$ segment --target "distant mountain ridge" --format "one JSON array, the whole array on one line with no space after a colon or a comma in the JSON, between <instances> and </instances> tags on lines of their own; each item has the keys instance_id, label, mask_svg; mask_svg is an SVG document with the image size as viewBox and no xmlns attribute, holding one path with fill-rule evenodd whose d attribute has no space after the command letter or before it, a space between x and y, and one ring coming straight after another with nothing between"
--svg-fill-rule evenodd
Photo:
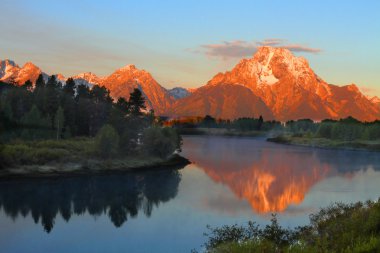
<instances>
[{"instance_id":1,"label":"distant mountain ridge","mask_svg":"<svg viewBox=\"0 0 380 253\"><path fill-rule=\"evenodd\" d=\"M148 71L138 69L135 65L127 65L117 70L105 77L99 77L90 72L82 73L72 77L78 85L83 84L91 87L95 85L104 86L109 89L113 98L124 97L128 99L130 92L135 88L140 88L147 100L148 109L154 109L157 115L174 116L200 116L211 115L218 118L233 119L241 117L257 117L261 115L266 119L273 119L284 121L293 119L310 118L314 120L319 120L327 118L337 119L351 116L363 121L372 121L380 118L380 99L363 95L356 85L337 86L326 82L314 73L305 58L294 56L288 49L269 47L259 47L251 59L243 59L230 71L216 75L202 87L195 89L187 89L179 87L167 90L156 81ZM39 74L43 74L46 80L49 76L39 68L29 61L22 68L10 60L0 61L0 81L22 85L27 80L35 81ZM56 76L64 84L67 79L61 75Z\"/></svg>"}]
</instances>

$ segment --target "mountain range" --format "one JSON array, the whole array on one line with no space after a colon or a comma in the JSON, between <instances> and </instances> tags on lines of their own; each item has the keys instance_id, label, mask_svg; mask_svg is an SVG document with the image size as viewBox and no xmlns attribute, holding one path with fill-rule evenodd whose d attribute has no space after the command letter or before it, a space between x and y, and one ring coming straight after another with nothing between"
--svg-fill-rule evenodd
<instances>
[{"instance_id":1,"label":"mountain range","mask_svg":"<svg viewBox=\"0 0 380 253\"><path fill-rule=\"evenodd\" d=\"M162 115L174 117L210 115L217 118L232 119L243 117L257 117L261 115L266 119L274 119L282 121L309 118L315 120L344 118L350 116L365 121L372 121L380 118L380 99L376 97L366 97L355 84L339 86L325 82L322 78L316 75L305 58L294 56L288 49L264 46L259 48L251 59L243 59L230 71L217 74L204 85L196 89L187 89L179 87L167 90L156 81L148 71L138 69L135 65L127 65L117 70L108 76L100 77L90 72L82 73L72 77L78 85L83 84L91 87L95 85L104 86L109 89L113 98L124 97L128 99L130 92L135 88L139 88L146 98L148 108L154 109L157 115ZM10 60L0 61L0 81L12 83L19 85L28 80L35 82L39 75L43 74L46 79L50 76L29 61L22 68ZM56 74L58 80L64 84L67 79L62 74Z\"/></svg>"}]
</instances>

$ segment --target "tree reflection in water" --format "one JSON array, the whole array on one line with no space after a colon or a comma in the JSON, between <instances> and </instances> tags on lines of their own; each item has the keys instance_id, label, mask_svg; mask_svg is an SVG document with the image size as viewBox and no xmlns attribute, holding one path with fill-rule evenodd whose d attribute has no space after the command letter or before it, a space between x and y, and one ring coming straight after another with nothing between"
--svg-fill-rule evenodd
<instances>
[{"instance_id":1,"label":"tree reflection in water","mask_svg":"<svg viewBox=\"0 0 380 253\"><path fill-rule=\"evenodd\" d=\"M17 219L20 215L26 217L29 213L33 217L35 224L40 223L48 233L53 229L55 217L60 214L67 223L73 214L79 215L87 212L94 216L99 216L103 214L107 214L114 225L118 228L130 218L136 217L140 210L149 218L155 206L156 208L162 202L166 202L173 198L177 195L179 183L181 180L181 176L179 172L175 170L161 170L141 173L132 173L109 175L104 175L63 178L57 179L33 179L17 180L0 182L0 206L6 214L13 219Z\"/></svg>"}]
</instances>

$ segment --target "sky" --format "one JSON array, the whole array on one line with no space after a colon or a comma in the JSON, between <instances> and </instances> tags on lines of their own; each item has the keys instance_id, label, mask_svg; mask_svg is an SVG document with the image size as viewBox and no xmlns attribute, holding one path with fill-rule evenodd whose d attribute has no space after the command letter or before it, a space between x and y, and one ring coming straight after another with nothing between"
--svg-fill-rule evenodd
<instances>
[{"instance_id":1,"label":"sky","mask_svg":"<svg viewBox=\"0 0 380 253\"><path fill-rule=\"evenodd\" d=\"M380 0L355 1L297 1L269 0L265 1L233 0L152 1L70 0L0 0L0 59L11 59L20 65L31 61L49 74L60 73L67 77L90 71L100 76L110 75L114 70L128 64L135 64L137 68L148 70L163 87L170 88L177 86L188 87L198 87L203 85L217 73L229 70L243 58L251 58L258 45L267 45L287 47L297 55L306 57L315 73L329 83L343 85L355 83L368 95L380 95Z\"/></svg>"}]
</instances>

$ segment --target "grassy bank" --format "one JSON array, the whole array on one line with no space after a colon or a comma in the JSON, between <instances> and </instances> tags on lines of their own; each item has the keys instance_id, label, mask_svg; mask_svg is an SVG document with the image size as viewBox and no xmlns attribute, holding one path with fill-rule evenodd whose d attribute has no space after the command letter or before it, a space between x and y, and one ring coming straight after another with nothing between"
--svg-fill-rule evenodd
<instances>
[{"instance_id":1,"label":"grassy bank","mask_svg":"<svg viewBox=\"0 0 380 253\"><path fill-rule=\"evenodd\" d=\"M255 130L249 131L240 131L235 129L221 128L204 128L198 127L200 128L178 128L178 132L183 135L204 135L223 136L227 136L248 137L255 137L264 136L266 135L266 131L253 131Z\"/></svg>"},{"instance_id":2,"label":"grassy bank","mask_svg":"<svg viewBox=\"0 0 380 253\"><path fill-rule=\"evenodd\" d=\"M177 155L173 155L166 159L156 156L139 154L129 155L117 155L111 158L105 159L100 158L95 149L95 138L73 138L75 139L61 140L22 141L18 140L5 144L1 145L0 152L2 167L0 171L0 176L4 177L19 176L49 176L67 174L96 173L111 171L120 171L161 167L172 167L188 164L188 160Z\"/></svg>"},{"instance_id":3,"label":"grassy bank","mask_svg":"<svg viewBox=\"0 0 380 253\"><path fill-rule=\"evenodd\" d=\"M316 137L295 136L289 135L283 135L267 139L268 141L277 143L293 145L313 147L335 149L359 150L380 151L380 140L372 140L374 141L366 140L359 140L361 139L356 140L348 141Z\"/></svg>"},{"instance_id":4,"label":"grassy bank","mask_svg":"<svg viewBox=\"0 0 380 253\"><path fill-rule=\"evenodd\" d=\"M380 202L367 201L366 203L343 204L339 203L334 204L326 208L321 209L318 213L310 215L310 224L293 229L285 228L279 225L278 221L275 215L271 218L271 223L262 228L253 222L249 222L247 226L234 225L215 228L209 228L209 233L204 234L209 237L205 245L207 252L214 253L277 252L287 252L291 253L306 252L314 253L319 252L380 252Z\"/></svg>"}]
</instances>

